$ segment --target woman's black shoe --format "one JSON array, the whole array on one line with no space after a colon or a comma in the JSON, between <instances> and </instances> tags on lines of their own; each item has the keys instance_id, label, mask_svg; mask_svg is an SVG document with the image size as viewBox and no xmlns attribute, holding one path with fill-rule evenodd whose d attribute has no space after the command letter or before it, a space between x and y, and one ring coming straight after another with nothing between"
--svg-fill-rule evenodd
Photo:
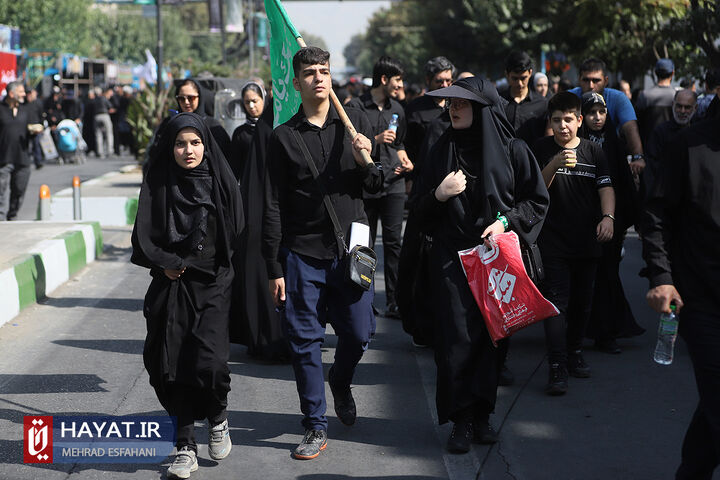
<instances>
[{"instance_id":1,"label":"woman's black shoe","mask_svg":"<svg viewBox=\"0 0 720 480\"><path fill-rule=\"evenodd\" d=\"M473 426L474 433L473 440L474 442L485 445L491 445L497 443L499 439L499 435L489 423L490 422L485 421L484 423L474 423Z\"/></svg>"},{"instance_id":2,"label":"woman's black shoe","mask_svg":"<svg viewBox=\"0 0 720 480\"><path fill-rule=\"evenodd\" d=\"M548 384L546 388L546 394L554 396L564 395L568 389L568 370L565 364L554 363L550 365Z\"/></svg>"},{"instance_id":3,"label":"woman's black shoe","mask_svg":"<svg viewBox=\"0 0 720 480\"><path fill-rule=\"evenodd\" d=\"M453 428L447 443L447 450L453 453L467 453L470 451L471 443L473 436L473 426L471 422L467 421L461 421L454 424Z\"/></svg>"}]
</instances>

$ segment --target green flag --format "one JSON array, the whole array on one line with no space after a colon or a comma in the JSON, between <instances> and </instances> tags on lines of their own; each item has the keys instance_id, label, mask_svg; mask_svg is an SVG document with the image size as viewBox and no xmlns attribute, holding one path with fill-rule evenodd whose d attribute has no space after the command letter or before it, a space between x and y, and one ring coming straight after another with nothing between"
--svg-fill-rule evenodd
<instances>
[{"instance_id":1,"label":"green flag","mask_svg":"<svg viewBox=\"0 0 720 480\"><path fill-rule=\"evenodd\" d=\"M280 0L264 0L266 12L270 25L270 54L272 78L272 86L274 113L274 127L284 123L296 113L301 103L300 96L291 83L294 76L292 65L293 56L299 49L297 38L301 36L290 20Z\"/></svg>"}]
</instances>

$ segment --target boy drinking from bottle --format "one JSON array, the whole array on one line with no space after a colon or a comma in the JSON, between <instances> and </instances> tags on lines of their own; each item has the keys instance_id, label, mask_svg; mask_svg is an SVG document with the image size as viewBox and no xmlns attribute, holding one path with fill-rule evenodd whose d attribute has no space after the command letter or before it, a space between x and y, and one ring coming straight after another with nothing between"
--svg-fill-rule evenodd
<instances>
[{"instance_id":1,"label":"boy drinking from bottle","mask_svg":"<svg viewBox=\"0 0 720 480\"><path fill-rule=\"evenodd\" d=\"M540 139L534 144L533 149L550 195L550 204L546 220L538 240L545 270L545 278L541 287L542 292L560 311L559 315L544 321L550 369L546 392L551 395L563 395L568 389L568 374L581 378L590 377L590 369L582 356L582 340L592 304L594 281L598 260L602 252L600 243L612 240L614 229L615 196L604 153L598 145L576 136L583 121L580 98L571 93L559 93L550 100L548 109L553 136Z\"/></svg>"}]
</instances>

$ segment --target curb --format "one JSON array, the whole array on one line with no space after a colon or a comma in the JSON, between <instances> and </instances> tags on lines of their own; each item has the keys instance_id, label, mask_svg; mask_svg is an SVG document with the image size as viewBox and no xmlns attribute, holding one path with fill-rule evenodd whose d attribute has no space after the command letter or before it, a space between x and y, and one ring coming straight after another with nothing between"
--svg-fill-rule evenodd
<instances>
[{"instance_id":1,"label":"curb","mask_svg":"<svg viewBox=\"0 0 720 480\"><path fill-rule=\"evenodd\" d=\"M18 257L12 266L0 272L0 304L4 306L0 311L0 326L18 315L22 309L44 298L84 267L94 261L103 252L103 240L99 222L82 222L70 227L64 232L51 239L42 241L31 247L28 254Z\"/></svg>"},{"instance_id":2,"label":"curb","mask_svg":"<svg viewBox=\"0 0 720 480\"><path fill-rule=\"evenodd\" d=\"M103 226L115 226L134 225L139 197L114 196L114 197L106 196L102 197L81 197L82 221L98 222ZM62 197L54 196L51 201L51 221L68 222L73 222L73 199L69 197Z\"/></svg>"}]
</instances>

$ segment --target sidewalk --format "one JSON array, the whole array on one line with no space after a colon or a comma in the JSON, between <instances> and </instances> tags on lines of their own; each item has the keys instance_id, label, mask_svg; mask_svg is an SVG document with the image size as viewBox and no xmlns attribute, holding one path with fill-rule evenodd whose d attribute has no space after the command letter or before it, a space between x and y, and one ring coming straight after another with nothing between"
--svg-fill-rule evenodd
<instances>
[{"instance_id":1,"label":"sidewalk","mask_svg":"<svg viewBox=\"0 0 720 480\"><path fill-rule=\"evenodd\" d=\"M47 296L86 265L94 261L103 251L101 226L113 226L132 225L135 219L142 173L137 165L130 165L117 172L111 172L85 182L81 186L81 220L73 221L73 189L69 188L54 194L51 199L50 219L43 221L24 221L0 222L0 238L8 239L0 253L0 326L12 319L24 308Z\"/></svg>"},{"instance_id":2,"label":"sidewalk","mask_svg":"<svg viewBox=\"0 0 720 480\"><path fill-rule=\"evenodd\" d=\"M13 318L24 308L45 297L85 266L93 261L102 253L103 244L100 226L97 222L80 222L70 223L14 221L12 222L0 222L0 238L8 239L0 252L0 326Z\"/></svg>"}]
</instances>

